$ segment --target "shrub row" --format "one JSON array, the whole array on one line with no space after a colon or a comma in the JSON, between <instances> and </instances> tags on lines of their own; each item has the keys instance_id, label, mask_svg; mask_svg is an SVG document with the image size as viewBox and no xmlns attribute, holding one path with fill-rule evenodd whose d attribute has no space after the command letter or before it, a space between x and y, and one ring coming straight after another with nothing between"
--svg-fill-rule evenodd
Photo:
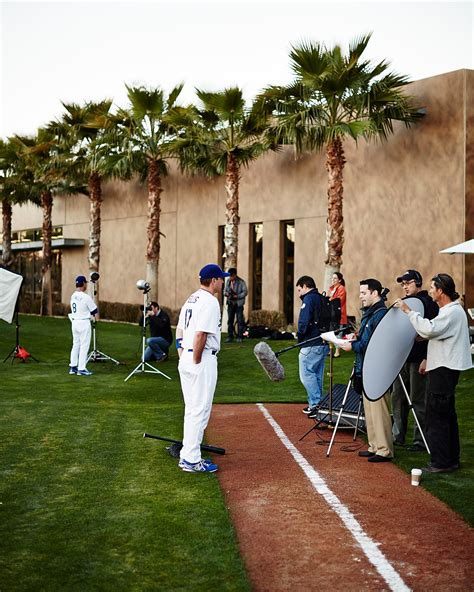
<instances>
[{"instance_id":1,"label":"shrub row","mask_svg":"<svg viewBox=\"0 0 474 592\"><path fill-rule=\"evenodd\" d=\"M254 326L264 326L270 329L277 330L286 330L287 326L287 321L284 313L280 311L264 310L254 310L249 313L248 324Z\"/></svg>"}]
</instances>

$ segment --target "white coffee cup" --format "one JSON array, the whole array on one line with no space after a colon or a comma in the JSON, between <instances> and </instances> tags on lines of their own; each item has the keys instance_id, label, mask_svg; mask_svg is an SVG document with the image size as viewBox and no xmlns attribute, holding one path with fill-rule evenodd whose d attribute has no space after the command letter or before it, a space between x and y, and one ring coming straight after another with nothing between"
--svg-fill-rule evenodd
<instances>
[{"instance_id":1,"label":"white coffee cup","mask_svg":"<svg viewBox=\"0 0 474 592\"><path fill-rule=\"evenodd\" d=\"M422 472L422 470L417 468L413 468L411 472L411 484L414 486L418 486L420 483Z\"/></svg>"}]
</instances>

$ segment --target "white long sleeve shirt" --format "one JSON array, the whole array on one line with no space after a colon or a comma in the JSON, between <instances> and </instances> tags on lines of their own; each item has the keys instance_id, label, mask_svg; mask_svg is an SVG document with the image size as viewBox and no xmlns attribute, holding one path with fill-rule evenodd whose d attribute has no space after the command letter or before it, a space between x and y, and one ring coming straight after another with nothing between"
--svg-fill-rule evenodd
<instances>
[{"instance_id":1,"label":"white long sleeve shirt","mask_svg":"<svg viewBox=\"0 0 474 592\"><path fill-rule=\"evenodd\" d=\"M466 370L472 367L468 324L466 315L459 301L454 301L440 308L438 316L431 320L423 318L419 313L412 311L408 312L408 317L414 328L420 336L428 339L427 364L426 370L430 371L440 367L445 367L455 370Z\"/></svg>"}]
</instances>

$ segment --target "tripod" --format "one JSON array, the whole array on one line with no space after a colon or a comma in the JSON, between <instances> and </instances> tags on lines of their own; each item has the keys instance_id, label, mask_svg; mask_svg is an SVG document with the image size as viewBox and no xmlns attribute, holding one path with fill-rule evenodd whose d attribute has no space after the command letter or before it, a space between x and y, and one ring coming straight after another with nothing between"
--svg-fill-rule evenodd
<instances>
[{"instance_id":1,"label":"tripod","mask_svg":"<svg viewBox=\"0 0 474 592\"><path fill-rule=\"evenodd\" d=\"M145 290L144 291L143 320L142 325L142 354L140 363L137 366L127 377L124 381L126 382L132 375L139 373L146 373L159 374L171 381L171 378L147 362L145 360L146 338L146 312L148 308L148 295L149 289Z\"/></svg>"},{"instance_id":2,"label":"tripod","mask_svg":"<svg viewBox=\"0 0 474 592\"><path fill-rule=\"evenodd\" d=\"M113 362L119 366L120 362L97 349L96 328L96 320L91 320L92 328L93 350L89 354L87 358L86 363L93 362L99 362L109 360ZM91 281L94 287L93 290L93 300L95 304L95 301L97 292L96 287L96 281L91 276Z\"/></svg>"},{"instance_id":3,"label":"tripod","mask_svg":"<svg viewBox=\"0 0 474 592\"><path fill-rule=\"evenodd\" d=\"M329 381L329 389L325 399L327 398L328 407L325 415L321 414L324 417L315 418L315 424L298 440L301 441L314 430L317 430L322 423L326 423L329 427L333 427L335 423L334 419L333 408L333 362L335 346L331 341L328 342L329 348L329 369L328 373ZM334 333L340 333L347 330L348 326L343 327Z\"/></svg>"},{"instance_id":4,"label":"tripod","mask_svg":"<svg viewBox=\"0 0 474 592\"><path fill-rule=\"evenodd\" d=\"M326 455L328 457L330 453L336 434L341 418L343 412L347 401L350 390L351 382L354 372L353 370L349 379L337 418L336 422L330 442ZM355 441L359 427L359 422L361 417L362 403L362 394L359 394L359 401L357 415L355 424L354 429L353 441Z\"/></svg>"},{"instance_id":5,"label":"tripod","mask_svg":"<svg viewBox=\"0 0 474 592\"><path fill-rule=\"evenodd\" d=\"M330 426L334 425L332 404L333 406L333 351L335 347L330 341L329 344L329 370L328 374L329 379L328 402L329 406L328 409L328 413L322 418L315 419L315 425L310 428L298 441L301 441L314 430L318 429L321 423L325 422L324 423Z\"/></svg>"},{"instance_id":6,"label":"tripod","mask_svg":"<svg viewBox=\"0 0 474 592\"><path fill-rule=\"evenodd\" d=\"M401 375L399 372L398 377L399 379L408 402L409 411L410 409L413 413L414 419L422 437L423 441L428 453L430 453L430 450L421 427L411 400L403 380Z\"/></svg>"},{"instance_id":7,"label":"tripod","mask_svg":"<svg viewBox=\"0 0 474 592\"><path fill-rule=\"evenodd\" d=\"M24 362L26 362L27 357L31 357L34 361L39 362L36 358L30 354L23 348L19 345L19 330L20 326L19 321L18 305L16 305L15 315L16 337L16 343L14 347L6 357L3 361L5 363L11 357L11 364L13 364L15 358L17 358Z\"/></svg>"}]
</instances>

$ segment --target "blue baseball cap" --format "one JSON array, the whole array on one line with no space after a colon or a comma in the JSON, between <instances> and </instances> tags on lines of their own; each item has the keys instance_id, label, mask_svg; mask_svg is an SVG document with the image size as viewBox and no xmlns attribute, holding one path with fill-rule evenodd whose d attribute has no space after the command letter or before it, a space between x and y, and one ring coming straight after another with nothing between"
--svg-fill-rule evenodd
<instances>
[{"instance_id":1,"label":"blue baseball cap","mask_svg":"<svg viewBox=\"0 0 474 592\"><path fill-rule=\"evenodd\" d=\"M199 273L200 280L210 279L215 278L224 278L229 276L230 274L222 270L221 267L216 264L208 264L201 269Z\"/></svg>"},{"instance_id":2,"label":"blue baseball cap","mask_svg":"<svg viewBox=\"0 0 474 592\"><path fill-rule=\"evenodd\" d=\"M83 286L87 281L86 277L82 275L80 275L76 277L75 282L77 287Z\"/></svg>"}]
</instances>

